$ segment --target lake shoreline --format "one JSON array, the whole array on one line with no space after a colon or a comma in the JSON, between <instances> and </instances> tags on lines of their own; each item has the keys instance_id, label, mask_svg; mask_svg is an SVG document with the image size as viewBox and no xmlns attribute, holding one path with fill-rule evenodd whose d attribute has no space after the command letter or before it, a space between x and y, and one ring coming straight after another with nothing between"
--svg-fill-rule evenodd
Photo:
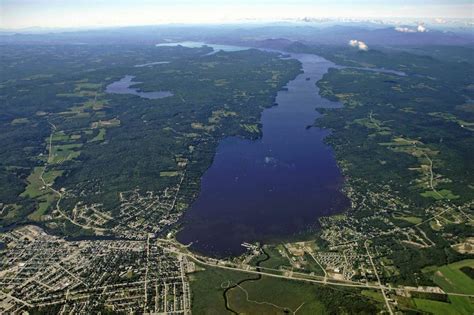
<instances>
[{"instance_id":1,"label":"lake shoreline","mask_svg":"<svg viewBox=\"0 0 474 315\"><path fill-rule=\"evenodd\" d=\"M205 255L218 257L237 256L245 252L241 242L253 242L268 243L277 240L299 237L318 230L318 217L341 213L349 207L348 199L342 192L344 181L336 162L332 148L323 142L331 131L318 128L309 128L320 115L316 108L339 108L342 104L322 98L316 84L329 69L337 66L317 55L278 53L302 62L302 72L277 93L274 106L263 109L261 116L262 133L260 139L252 140L230 137L221 140L211 165L201 179L201 189L198 197L184 215L181 221L183 227L177 235L177 240L185 244L192 243L190 249ZM282 139L282 143L276 143L274 139Z\"/></svg>"}]
</instances>

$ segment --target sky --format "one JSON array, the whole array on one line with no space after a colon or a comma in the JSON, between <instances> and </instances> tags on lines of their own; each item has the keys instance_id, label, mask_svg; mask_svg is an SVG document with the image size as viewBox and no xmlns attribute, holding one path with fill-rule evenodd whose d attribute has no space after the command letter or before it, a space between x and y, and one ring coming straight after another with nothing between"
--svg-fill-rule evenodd
<instances>
[{"instance_id":1,"label":"sky","mask_svg":"<svg viewBox=\"0 0 474 315\"><path fill-rule=\"evenodd\" d=\"M357 19L368 18L386 19L395 18L468 18L474 21L474 0L94 0L0 0L0 28L7 29L35 27L47 27L47 28L120 26L135 25L148 25L174 23L217 23L234 22L244 20L261 20L265 21L308 17L321 18L353 18Z\"/></svg>"}]
</instances>

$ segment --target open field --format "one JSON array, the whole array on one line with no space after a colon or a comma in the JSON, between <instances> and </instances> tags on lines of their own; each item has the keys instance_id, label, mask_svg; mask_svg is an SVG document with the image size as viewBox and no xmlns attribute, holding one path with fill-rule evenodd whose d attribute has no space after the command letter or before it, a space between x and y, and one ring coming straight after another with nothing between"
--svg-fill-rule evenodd
<instances>
[{"instance_id":1,"label":"open field","mask_svg":"<svg viewBox=\"0 0 474 315\"><path fill-rule=\"evenodd\" d=\"M105 139L106 133L106 129L104 128L100 128L98 133L91 141L91 142L100 141L106 140Z\"/></svg>"},{"instance_id":2,"label":"open field","mask_svg":"<svg viewBox=\"0 0 474 315\"><path fill-rule=\"evenodd\" d=\"M449 292L465 294L474 294L474 280L472 279L462 271L460 269L465 266L474 267L474 260L468 259L440 267L430 267L425 269L425 272L432 273L432 276L435 283L441 287L444 291ZM437 301L422 299L414 299L417 308L424 311L431 312L434 314L472 314L474 311L474 302L468 297L448 295L450 303L446 303Z\"/></svg>"},{"instance_id":3,"label":"open field","mask_svg":"<svg viewBox=\"0 0 474 315\"><path fill-rule=\"evenodd\" d=\"M194 314L218 315L223 314L232 314L226 310L223 296L224 288L220 285L228 281L237 282L248 277L245 273L230 271L217 268L213 269L206 267L206 270L202 270L190 275L190 282L192 294L192 310Z\"/></svg>"},{"instance_id":4,"label":"open field","mask_svg":"<svg viewBox=\"0 0 474 315\"><path fill-rule=\"evenodd\" d=\"M231 290L228 294L229 303L230 307L239 313L250 314L281 314L294 313L297 309L299 314L323 314L326 310L325 306L315 298L315 292L319 286L279 279L264 277L258 281L249 281Z\"/></svg>"},{"instance_id":5,"label":"open field","mask_svg":"<svg viewBox=\"0 0 474 315\"><path fill-rule=\"evenodd\" d=\"M454 193L450 190L446 189L441 189L441 190L434 192L436 191L426 191L420 194L424 197L429 197L433 198L437 200L445 199L454 200L452 199L457 199L461 196L457 195L453 194Z\"/></svg>"},{"instance_id":6,"label":"open field","mask_svg":"<svg viewBox=\"0 0 474 315\"><path fill-rule=\"evenodd\" d=\"M35 198L44 194L44 186L42 181L41 180L41 174L44 170L44 167L35 167L32 173L28 176L27 180L28 184L25 190L21 195L27 197L31 198Z\"/></svg>"},{"instance_id":7,"label":"open field","mask_svg":"<svg viewBox=\"0 0 474 315\"><path fill-rule=\"evenodd\" d=\"M449 303L446 303L437 301L422 299L415 298L414 301L416 308L425 312L427 312L431 313L435 315L443 315L466 314L470 314L468 313L463 313L453 309L453 305Z\"/></svg>"},{"instance_id":8,"label":"open field","mask_svg":"<svg viewBox=\"0 0 474 315\"><path fill-rule=\"evenodd\" d=\"M404 216L396 216L393 218L401 220L414 224L418 224L423 221L422 220L421 218L413 216L406 216L402 215Z\"/></svg>"},{"instance_id":9,"label":"open field","mask_svg":"<svg viewBox=\"0 0 474 315\"><path fill-rule=\"evenodd\" d=\"M55 195L51 191L48 187L44 186L44 185L41 179L41 174L43 178L47 185L52 185L57 177L59 177L62 173L62 171L53 170L44 172L44 167L36 167L33 172L27 179L28 184L25 190L22 194L23 196L36 199L36 210L28 216L31 220L38 221L42 218L40 217L45 214L52 204L56 199Z\"/></svg>"},{"instance_id":10,"label":"open field","mask_svg":"<svg viewBox=\"0 0 474 315\"><path fill-rule=\"evenodd\" d=\"M262 262L260 266L263 267L274 269L278 269L281 267L291 267L291 263L289 261L288 257L287 257L281 254L286 252L285 251L284 247L280 245L281 246L273 247L269 247L265 248L266 253L268 254L270 258L266 261Z\"/></svg>"},{"instance_id":11,"label":"open field","mask_svg":"<svg viewBox=\"0 0 474 315\"><path fill-rule=\"evenodd\" d=\"M174 177L179 175L179 172L175 171L161 171L160 174L161 177Z\"/></svg>"},{"instance_id":12,"label":"open field","mask_svg":"<svg viewBox=\"0 0 474 315\"><path fill-rule=\"evenodd\" d=\"M367 290L361 293L357 290L336 289L337 288L264 276L260 279L256 276L234 271L205 266L205 270L198 271L190 276L193 299L193 314L231 314L225 309L224 290L230 286L234 287L226 292L228 307L238 313L243 314L292 314L295 310L299 314L316 314L363 313L372 313L377 311L379 305L376 292ZM237 287L236 283L245 279L256 279L243 282Z\"/></svg>"},{"instance_id":13,"label":"open field","mask_svg":"<svg viewBox=\"0 0 474 315\"><path fill-rule=\"evenodd\" d=\"M80 152L78 149L82 147L82 144L66 144L64 145L56 145L52 146L52 152L50 158L48 159L48 163L53 164L59 164L64 162L70 160L77 158L80 154Z\"/></svg>"},{"instance_id":14,"label":"open field","mask_svg":"<svg viewBox=\"0 0 474 315\"><path fill-rule=\"evenodd\" d=\"M474 294L474 280L459 269L466 266L474 268L474 259L469 259L447 265L439 268L435 271L432 279L446 291L458 293L469 294Z\"/></svg>"}]
</instances>

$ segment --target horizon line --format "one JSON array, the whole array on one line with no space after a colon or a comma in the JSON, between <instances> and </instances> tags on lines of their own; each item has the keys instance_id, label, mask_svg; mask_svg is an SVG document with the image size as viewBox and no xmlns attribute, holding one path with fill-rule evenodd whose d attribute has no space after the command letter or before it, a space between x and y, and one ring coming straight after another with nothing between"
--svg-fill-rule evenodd
<instances>
[{"instance_id":1,"label":"horizon line","mask_svg":"<svg viewBox=\"0 0 474 315\"><path fill-rule=\"evenodd\" d=\"M162 23L158 22L151 23L123 24L88 25L68 26L42 26L36 25L20 27L7 27L0 25L0 31L12 31L41 30L91 30L136 27L169 26L213 26L224 25L261 24L284 23L304 24L308 25L320 24L332 22L349 23L353 22L377 24L390 26L401 25L405 20L405 23L420 24L434 22L435 25L444 26L451 26L457 22L467 22L463 26L473 27L474 23L473 19L464 17L449 18L435 17L383 17L379 18L369 17L361 17L357 18L353 17L314 17L306 16L299 18L258 19L246 18L235 20L210 21L190 22L174 22L166 21ZM436 20L442 20L442 23L437 23Z\"/></svg>"}]
</instances>

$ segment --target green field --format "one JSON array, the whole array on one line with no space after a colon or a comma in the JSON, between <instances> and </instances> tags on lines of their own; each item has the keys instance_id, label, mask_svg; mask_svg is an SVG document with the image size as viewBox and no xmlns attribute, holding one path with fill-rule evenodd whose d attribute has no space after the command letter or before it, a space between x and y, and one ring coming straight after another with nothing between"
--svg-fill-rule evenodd
<instances>
[{"instance_id":1,"label":"green field","mask_svg":"<svg viewBox=\"0 0 474 315\"><path fill-rule=\"evenodd\" d=\"M467 259L469 260L464 260L437 268L426 268L424 272L429 272L433 274L433 281L438 285L446 292L451 293L470 294L474 294L474 280L459 269L466 266L474 267L474 259ZM418 309L435 314L474 314L474 302L468 297L449 295L450 303L446 303L437 301L422 299L414 299L416 305Z\"/></svg>"},{"instance_id":2,"label":"green field","mask_svg":"<svg viewBox=\"0 0 474 315\"><path fill-rule=\"evenodd\" d=\"M381 303L384 303L384 299L382 294L381 291L364 290L360 293L362 293L362 295L366 296Z\"/></svg>"},{"instance_id":3,"label":"green field","mask_svg":"<svg viewBox=\"0 0 474 315\"><path fill-rule=\"evenodd\" d=\"M35 167L33 172L27 177L28 184L25 190L21 195L27 197L36 199L36 210L28 216L28 218L35 221L39 221L42 215L44 215L51 206L56 199L54 193L46 186L45 186L41 180L41 175L45 167ZM56 178L60 176L64 172L55 170L50 170L52 171L47 171L43 174L43 178L48 185L53 184Z\"/></svg>"},{"instance_id":4,"label":"green field","mask_svg":"<svg viewBox=\"0 0 474 315\"><path fill-rule=\"evenodd\" d=\"M229 304L232 309L242 314L285 314L285 310L291 314L298 310L298 314L321 314L326 313L326 309L325 305L316 299L313 292L318 289L318 286L301 282L285 280L268 277L263 277L261 280L245 282L239 287L232 289L228 294Z\"/></svg>"},{"instance_id":5,"label":"green field","mask_svg":"<svg viewBox=\"0 0 474 315\"><path fill-rule=\"evenodd\" d=\"M83 146L81 145L83 144L66 144L64 145L53 145L52 148L52 152L50 158L48 159L48 163L55 164L59 164L72 159L76 158L80 155L80 151L76 150Z\"/></svg>"},{"instance_id":6,"label":"green field","mask_svg":"<svg viewBox=\"0 0 474 315\"><path fill-rule=\"evenodd\" d=\"M56 178L60 177L60 176L65 172L61 170L48 170L43 174L43 178L45 182L49 185L53 184Z\"/></svg>"},{"instance_id":7,"label":"green field","mask_svg":"<svg viewBox=\"0 0 474 315\"><path fill-rule=\"evenodd\" d=\"M105 128L100 128L98 134L91 140L92 141L90 142L101 141L105 140L106 130Z\"/></svg>"},{"instance_id":8,"label":"green field","mask_svg":"<svg viewBox=\"0 0 474 315\"><path fill-rule=\"evenodd\" d=\"M232 314L225 309L223 295L224 290L220 285L228 281L237 282L248 277L245 273L230 271L216 268L212 269L206 266L207 269L203 271L199 271L191 275L190 276L190 280L192 296L192 310L193 314L219 315L224 314Z\"/></svg>"},{"instance_id":9,"label":"green field","mask_svg":"<svg viewBox=\"0 0 474 315\"><path fill-rule=\"evenodd\" d=\"M260 280L249 281L243 282L239 287L235 287L227 291L228 307L240 314L291 314L297 310L297 314L301 315L324 314L370 314L377 313L384 306L377 302L376 293L361 292L354 290L348 290L296 281L263 276ZM231 284L235 285L239 280L256 278L256 275L205 266L205 270L199 271L191 275L192 309L193 314L231 314L225 307L223 292Z\"/></svg>"},{"instance_id":10,"label":"green field","mask_svg":"<svg viewBox=\"0 0 474 315\"><path fill-rule=\"evenodd\" d=\"M454 195L452 191L445 189L443 189L436 192L432 191L426 191L420 194L424 197L429 197L433 198L437 200L446 199L452 200L457 199L461 196L457 195Z\"/></svg>"},{"instance_id":11,"label":"green field","mask_svg":"<svg viewBox=\"0 0 474 315\"><path fill-rule=\"evenodd\" d=\"M28 176L27 180L28 184L25 190L25 191L20 195L24 197L35 198L44 194L44 190L43 186L44 186L40 176L44 169L44 167L35 167L32 173Z\"/></svg>"},{"instance_id":12,"label":"green field","mask_svg":"<svg viewBox=\"0 0 474 315\"><path fill-rule=\"evenodd\" d=\"M401 220L414 224L418 224L422 222L422 219L418 217L412 216L396 216L393 218Z\"/></svg>"},{"instance_id":13,"label":"green field","mask_svg":"<svg viewBox=\"0 0 474 315\"><path fill-rule=\"evenodd\" d=\"M28 214L28 218L34 221L39 221L41 220L41 216L45 215L47 211L53 203L55 199L54 195L50 194L46 194L40 198L38 203L37 208L34 212L29 215Z\"/></svg>"},{"instance_id":14,"label":"green field","mask_svg":"<svg viewBox=\"0 0 474 315\"><path fill-rule=\"evenodd\" d=\"M452 305L450 303L446 303L437 301L422 299L415 298L414 300L416 308L425 312L427 312L436 315L441 315L468 314L470 313L465 313L461 312L458 310L454 310Z\"/></svg>"},{"instance_id":15,"label":"green field","mask_svg":"<svg viewBox=\"0 0 474 315\"><path fill-rule=\"evenodd\" d=\"M324 276L324 271L320 266L309 254L305 253L304 256L304 258L307 263L304 267L305 271L308 272L316 274L314 275Z\"/></svg>"},{"instance_id":16,"label":"green field","mask_svg":"<svg viewBox=\"0 0 474 315\"><path fill-rule=\"evenodd\" d=\"M179 172L175 171L161 171L160 173L160 177L174 177L179 175Z\"/></svg>"},{"instance_id":17,"label":"green field","mask_svg":"<svg viewBox=\"0 0 474 315\"><path fill-rule=\"evenodd\" d=\"M284 251L285 251L284 247L281 245L277 247L265 247L265 250L267 254L268 254L270 258L259 265L262 267L274 269L279 269L282 267L286 267L290 268L291 266L290 262L289 262L288 258L282 255L279 250Z\"/></svg>"},{"instance_id":18,"label":"green field","mask_svg":"<svg viewBox=\"0 0 474 315\"><path fill-rule=\"evenodd\" d=\"M64 131L57 131L59 132L54 132L52 138L50 139L54 142L57 142L68 141L70 136L66 135ZM49 141L49 139L46 140Z\"/></svg>"},{"instance_id":19,"label":"green field","mask_svg":"<svg viewBox=\"0 0 474 315\"><path fill-rule=\"evenodd\" d=\"M445 291L449 292L467 294L474 294L474 280L459 269L466 266L473 268L474 266L474 259L467 259L469 260L464 260L441 267L434 272L433 279L436 283L442 287Z\"/></svg>"}]
</instances>

